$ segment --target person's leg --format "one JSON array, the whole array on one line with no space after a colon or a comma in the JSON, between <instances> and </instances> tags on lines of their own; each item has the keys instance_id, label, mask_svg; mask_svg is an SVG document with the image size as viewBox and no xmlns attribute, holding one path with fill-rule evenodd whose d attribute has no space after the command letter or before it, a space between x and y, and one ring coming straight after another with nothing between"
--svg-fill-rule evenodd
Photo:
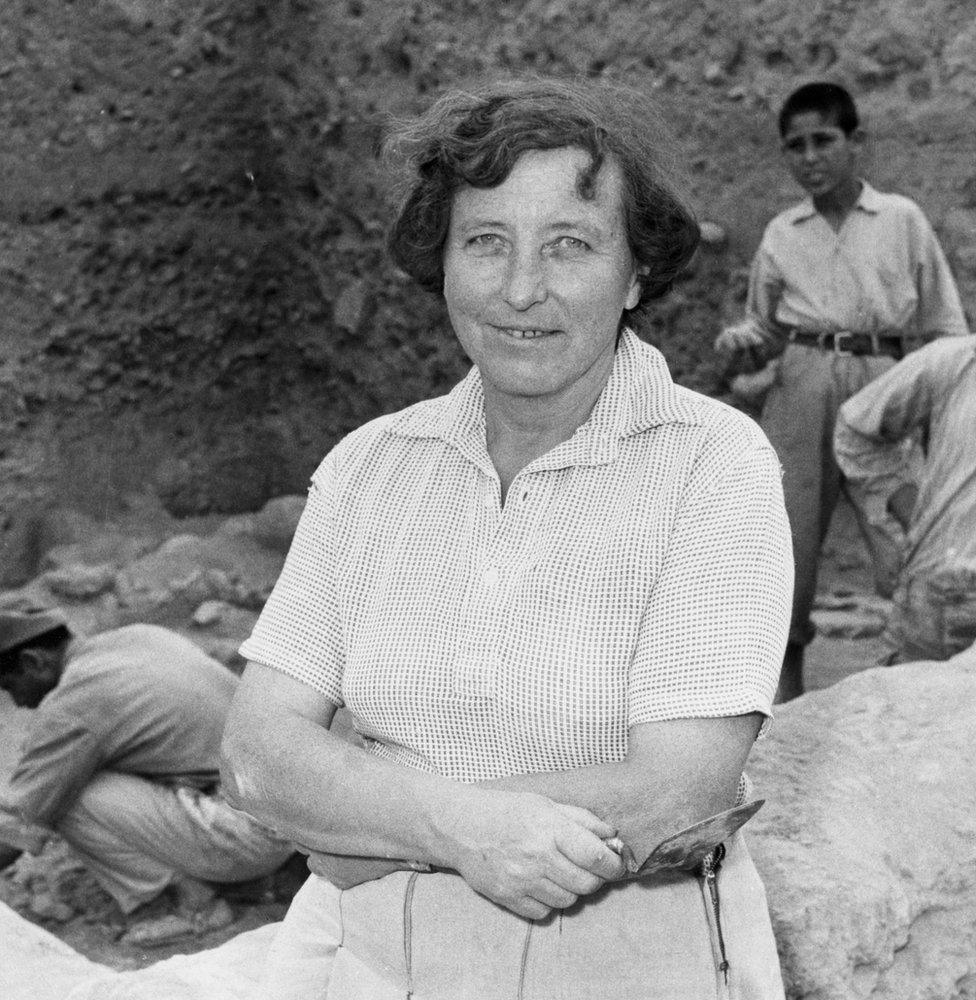
<instances>
[{"instance_id":1,"label":"person's leg","mask_svg":"<svg viewBox=\"0 0 976 1000\"><path fill-rule=\"evenodd\" d=\"M906 467L901 474L878 477L864 483L849 483L841 477L842 489L853 509L861 536L865 543L871 560L875 589L879 595L889 598L893 597L904 556L904 531L887 510L887 500L901 485L914 480L923 459L918 444L909 442L905 446ZM836 367L836 408L896 363L893 359L885 357L844 358ZM836 423L836 411L832 423Z\"/></svg>"},{"instance_id":2,"label":"person's leg","mask_svg":"<svg viewBox=\"0 0 976 1000\"><path fill-rule=\"evenodd\" d=\"M805 646L799 643L788 642L784 655L777 690L774 698L775 703L783 703L798 697L804 693L804 683L803 670Z\"/></svg>"},{"instance_id":3,"label":"person's leg","mask_svg":"<svg viewBox=\"0 0 976 1000\"><path fill-rule=\"evenodd\" d=\"M126 914L155 897L180 874L207 881L242 881L273 872L291 854L291 847L274 837L244 814L219 799L188 789L176 789L130 775L102 771L85 789L57 826L58 832L70 845Z\"/></svg>"},{"instance_id":4,"label":"person's leg","mask_svg":"<svg viewBox=\"0 0 976 1000\"><path fill-rule=\"evenodd\" d=\"M803 692L803 651L815 633L810 618L815 595L820 549L839 490L839 477L829 446L825 447L832 432L835 409L830 357L814 349L789 345L781 357L778 382L771 388L763 410L761 424L782 463L784 499L792 536L795 576L789 642L783 664L777 701L787 701Z\"/></svg>"},{"instance_id":5,"label":"person's leg","mask_svg":"<svg viewBox=\"0 0 976 1000\"><path fill-rule=\"evenodd\" d=\"M270 948L260 982L259 995L266 1000L323 1000L327 997L336 957L342 938L340 891L320 877L311 875L295 896Z\"/></svg>"},{"instance_id":6,"label":"person's leg","mask_svg":"<svg viewBox=\"0 0 976 1000\"><path fill-rule=\"evenodd\" d=\"M175 872L172 866L154 858L131 844L124 833L129 817L154 814L157 810L155 786L143 780L103 771L87 785L71 808L58 822L57 831L72 848L99 883L116 901L123 913L129 913L160 894L173 879Z\"/></svg>"}]
</instances>

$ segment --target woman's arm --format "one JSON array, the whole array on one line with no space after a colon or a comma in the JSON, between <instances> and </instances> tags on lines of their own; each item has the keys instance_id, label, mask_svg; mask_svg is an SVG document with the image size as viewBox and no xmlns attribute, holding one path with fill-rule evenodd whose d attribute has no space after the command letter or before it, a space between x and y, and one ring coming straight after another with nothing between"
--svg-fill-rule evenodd
<instances>
[{"instance_id":1,"label":"woman's arm","mask_svg":"<svg viewBox=\"0 0 976 1000\"><path fill-rule=\"evenodd\" d=\"M759 712L744 715L709 719L685 719L639 724L630 729L628 753L624 761L591 766L562 772L516 775L487 783L488 787L534 792L561 802L590 810L616 828L640 865L659 842L682 828L733 806L742 770L763 718Z\"/></svg>"},{"instance_id":2,"label":"woman's arm","mask_svg":"<svg viewBox=\"0 0 976 1000\"><path fill-rule=\"evenodd\" d=\"M479 788L392 764L351 745L328 731L336 706L305 684L271 668L251 662L244 673L225 728L222 775L230 800L286 837L316 851L383 858L409 858L458 871L475 890L521 915L538 919L557 907L564 907L622 873L621 861L603 842L615 829L584 809L562 807L531 791Z\"/></svg>"}]
</instances>

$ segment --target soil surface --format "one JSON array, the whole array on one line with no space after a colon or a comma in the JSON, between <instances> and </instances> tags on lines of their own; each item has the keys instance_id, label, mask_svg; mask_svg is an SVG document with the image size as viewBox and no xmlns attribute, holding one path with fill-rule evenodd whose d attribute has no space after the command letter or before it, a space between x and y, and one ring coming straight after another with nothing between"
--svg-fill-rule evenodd
<instances>
[{"instance_id":1,"label":"soil surface","mask_svg":"<svg viewBox=\"0 0 976 1000\"><path fill-rule=\"evenodd\" d=\"M384 255L383 236L397 199L396 178L376 153L389 119L421 110L439 90L477 77L528 72L613 78L654 93L677 137L660 143L675 150L699 217L718 225L721 237L701 250L670 296L649 310L639 331L663 349L678 380L719 396L728 389L710 344L721 325L741 315L746 267L767 219L798 196L780 163L774 111L797 82L825 76L847 82L857 96L870 140L864 171L879 186L918 199L942 237L971 312L976 302L976 31L971 0L708 0L652 0L636 6L621 0L417 0L392 6L352 0L206 0L190 5L173 0L8 0L0 6L0 309L0 585L19 582L3 557L3 535L39 508L78 507L95 516L115 515L131 492L152 492L175 515L253 510L269 497L302 490L319 459L341 434L371 417L448 389L466 367L437 299L412 287Z\"/></svg>"}]
</instances>

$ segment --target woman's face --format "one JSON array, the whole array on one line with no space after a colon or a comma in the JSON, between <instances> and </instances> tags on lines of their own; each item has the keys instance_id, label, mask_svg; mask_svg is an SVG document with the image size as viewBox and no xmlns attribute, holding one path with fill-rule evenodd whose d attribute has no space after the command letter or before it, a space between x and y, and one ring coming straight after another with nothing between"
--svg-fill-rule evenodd
<instances>
[{"instance_id":1,"label":"woman's face","mask_svg":"<svg viewBox=\"0 0 976 1000\"><path fill-rule=\"evenodd\" d=\"M594 198L585 201L577 192L578 175L589 165L589 155L577 147L524 153L503 183L490 189L462 187L454 198L444 258L444 294L453 327L469 358L479 367L488 401L494 394L511 400L546 397L556 402L595 401L610 374L621 314L638 303L640 293L635 264L626 239L620 169L614 162L606 161L596 179Z\"/></svg>"}]
</instances>

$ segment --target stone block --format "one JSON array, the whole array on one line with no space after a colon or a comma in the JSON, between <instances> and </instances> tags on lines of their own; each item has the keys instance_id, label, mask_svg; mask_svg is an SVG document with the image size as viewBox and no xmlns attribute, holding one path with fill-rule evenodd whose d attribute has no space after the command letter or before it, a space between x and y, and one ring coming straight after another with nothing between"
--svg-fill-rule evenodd
<instances>
[{"instance_id":1,"label":"stone block","mask_svg":"<svg viewBox=\"0 0 976 1000\"><path fill-rule=\"evenodd\" d=\"M747 769L767 805L746 828L749 845L765 882L790 1000L969 1000L961 984L976 982L976 717L976 651L970 650L944 663L926 662L868 670L779 707L768 737L756 746Z\"/></svg>"}]
</instances>

